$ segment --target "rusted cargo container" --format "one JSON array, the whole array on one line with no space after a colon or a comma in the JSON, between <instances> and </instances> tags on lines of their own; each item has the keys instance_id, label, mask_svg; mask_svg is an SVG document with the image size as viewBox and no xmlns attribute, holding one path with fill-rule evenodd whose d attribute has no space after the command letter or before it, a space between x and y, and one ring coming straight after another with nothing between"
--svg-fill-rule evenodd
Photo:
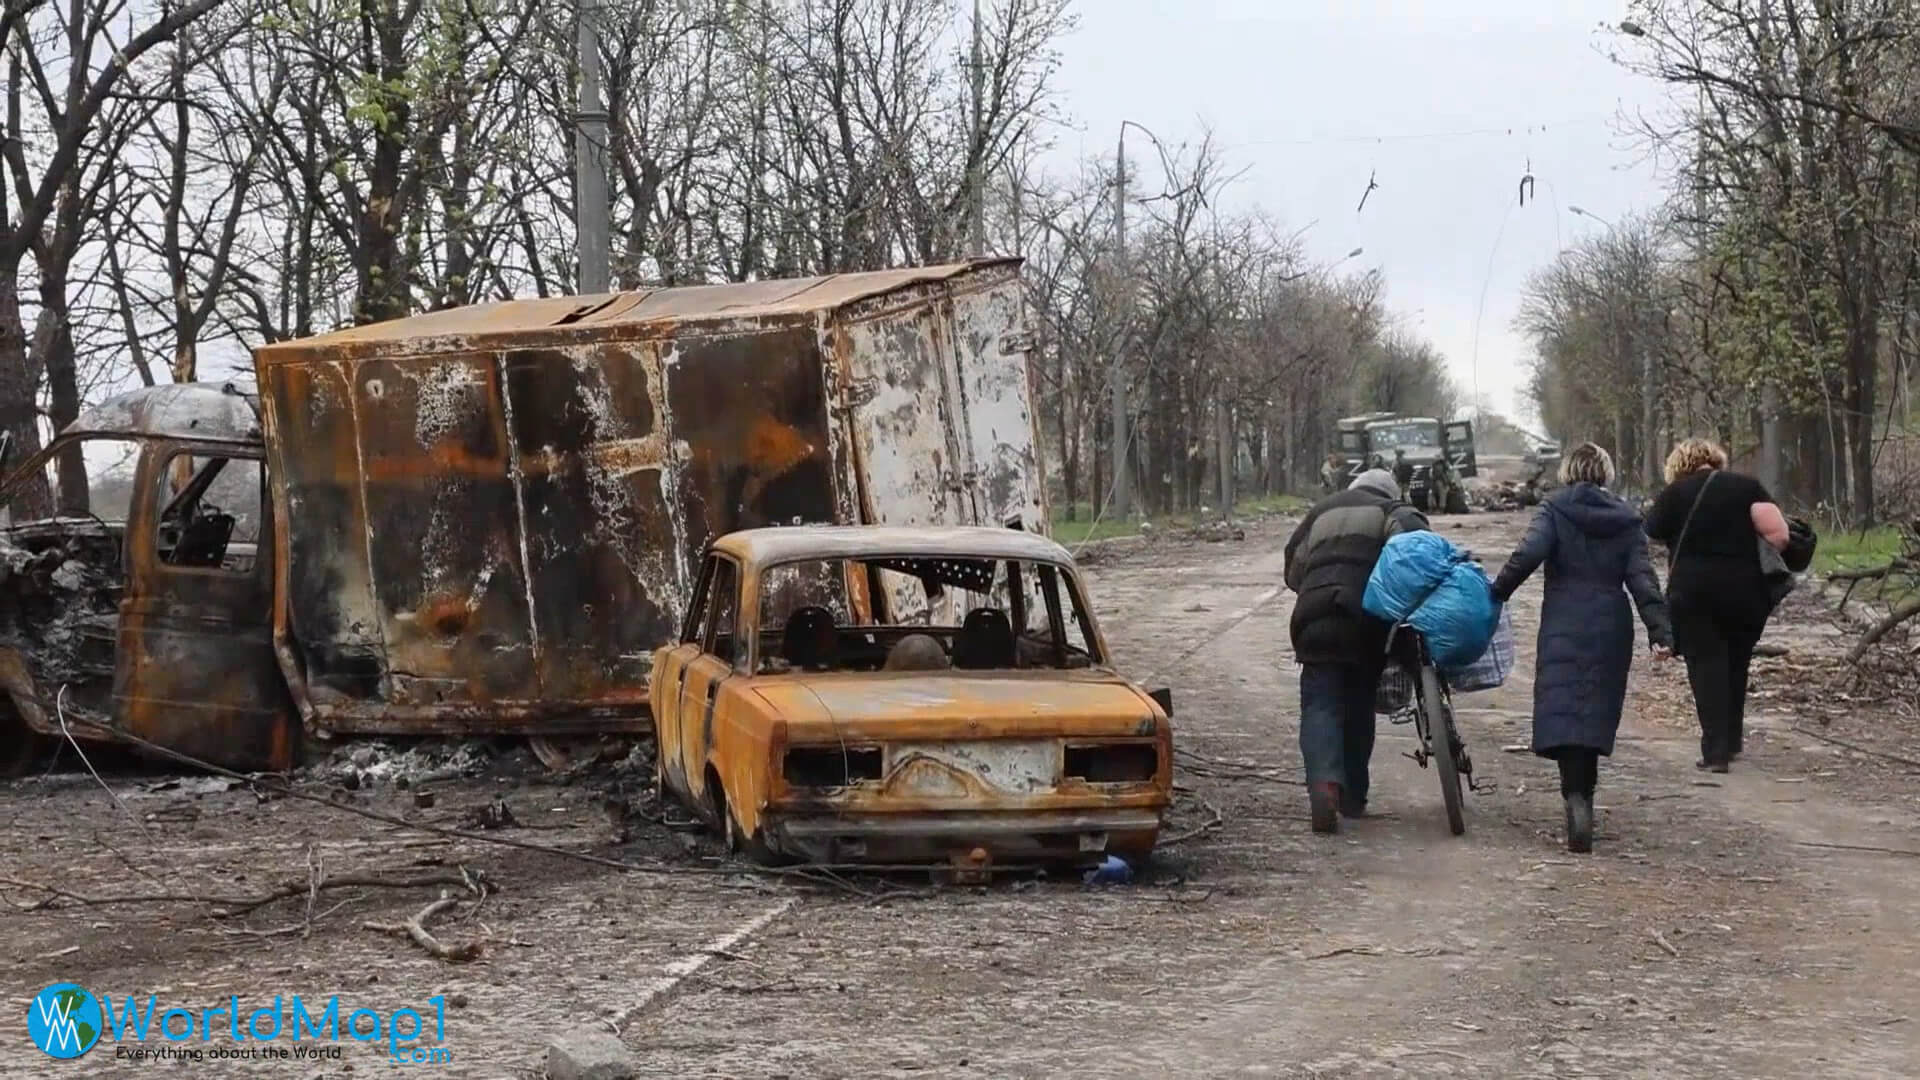
<instances>
[{"instance_id":1,"label":"rusted cargo container","mask_svg":"<svg viewBox=\"0 0 1920 1080\"><path fill-rule=\"evenodd\" d=\"M1046 531L1046 498L1034 424L1018 260L995 260L909 270L498 303L438 312L258 349L258 431L234 432L233 397L214 388L168 387L128 396L170 393L166 430L127 423L116 434L141 445L136 494L122 538L127 568L112 691L77 713L231 765L281 767L293 760L296 714L308 734L567 733L643 730L652 652L678 629L706 543L736 529L788 523L991 524ZM192 444L195 460L264 458L265 497L247 579L207 593L214 576L236 574L225 548L182 587L167 533L169 460ZM128 649L127 619L169 589L213 599L195 623L193 649ZM12 649L26 728L58 730L29 647ZM219 418L225 442L193 444L195 407ZM258 629L242 649L217 647L242 627ZM113 416L140 414L139 400L103 405ZM55 440L102 435L97 422ZM164 678L139 667L168 663Z\"/></svg>"}]
</instances>

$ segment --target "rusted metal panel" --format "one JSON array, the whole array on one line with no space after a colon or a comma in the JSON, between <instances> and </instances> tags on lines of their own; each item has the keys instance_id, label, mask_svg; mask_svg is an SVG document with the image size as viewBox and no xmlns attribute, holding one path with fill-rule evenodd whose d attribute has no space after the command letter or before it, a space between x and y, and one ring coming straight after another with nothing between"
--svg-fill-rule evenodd
<instances>
[{"instance_id":1,"label":"rusted metal panel","mask_svg":"<svg viewBox=\"0 0 1920 1080\"><path fill-rule=\"evenodd\" d=\"M949 291L982 274L1018 301L1016 261L491 305L265 347L257 355L277 498L288 516L279 617L282 664L316 731L602 730L643 724L653 649L674 636L703 547L726 533L772 524L970 519L950 466L967 448L950 403L965 359L954 354L952 317L936 307ZM904 386L881 400L887 422L875 422L861 386ZM1024 357L991 357L1024 377ZM845 583L862 603L866 582Z\"/></svg>"},{"instance_id":2,"label":"rusted metal panel","mask_svg":"<svg viewBox=\"0 0 1920 1080\"><path fill-rule=\"evenodd\" d=\"M60 434L64 437L114 436L252 445L260 445L261 431L253 400L231 385L190 383L155 386L119 395L83 411Z\"/></svg>"},{"instance_id":3,"label":"rusted metal panel","mask_svg":"<svg viewBox=\"0 0 1920 1080\"><path fill-rule=\"evenodd\" d=\"M958 450L949 398L951 347L948 324L929 303L850 323L845 345L851 377L851 423L862 485L863 520L876 524L933 526L971 523L972 519L958 504Z\"/></svg>"},{"instance_id":4,"label":"rusted metal panel","mask_svg":"<svg viewBox=\"0 0 1920 1080\"><path fill-rule=\"evenodd\" d=\"M985 273L954 293L951 303L952 338L957 355L954 370L957 429L966 444L967 470L976 523L1004 525L1018 520L1025 529L1044 532L1049 528L1045 479L1034 427L1024 296L1011 267Z\"/></svg>"},{"instance_id":5,"label":"rusted metal panel","mask_svg":"<svg viewBox=\"0 0 1920 1080\"><path fill-rule=\"evenodd\" d=\"M671 634L685 594L674 517L674 445L667 423L664 381L653 344L641 343L597 349L527 350L508 352L503 359L511 443L520 497L519 531L524 540L529 600L540 639L538 686L542 699L588 702L645 681L654 648Z\"/></svg>"},{"instance_id":6,"label":"rusted metal panel","mask_svg":"<svg viewBox=\"0 0 1920 1080\"><path fill-rule=\"evenodd\" d=\"M378 697L386 665L382 621L374 596L360 447L349 368L342 364L320 363L309 365L278 365L261 370L264 421L274 437L267 442L275 512L286 525L276 533L276 630L288 639L282 647L282 667L297 696L316 706Z\"/></svg>"},{"instance_id":7,"label":"rusted metal panel","mask_svg":"<svg viewBox=\"0 0 1920 1080\"><path fill-rule=\"evenodd\" d=\"M186 532L175 534L172 559L161 558L162 505L173 492L167 480L177 454L201 460L228 457L228 470L263 456L258 446L151 439L144 441L126 527L127 582L118 617L112 720L134 735L199 758L242 769L285 769L294 763L297 737L292 708L273 655L270 622L273 571L270 562L208 557L204 564L179 560L186 547ZM259 524L270 541L273 520L264 514Z\"/></svg>"}]
</instances>

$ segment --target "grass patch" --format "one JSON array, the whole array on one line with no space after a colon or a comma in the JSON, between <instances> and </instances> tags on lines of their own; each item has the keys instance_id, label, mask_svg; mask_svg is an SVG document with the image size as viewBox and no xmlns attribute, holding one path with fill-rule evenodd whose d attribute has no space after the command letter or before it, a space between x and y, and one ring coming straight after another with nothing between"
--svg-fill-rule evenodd
<instances>
[{"instance_id":1,"label":"grass patch","mask_svg":"<svg viewBox=\"0 0 1920 1080\"><path fill-rule=\"evenodd\" d=\"M1050 527L1053 540L1071 548L1090 541L1139 535L1139 523L1108 516L1094 522L1094 508L1081 503L1076 508L1076 520L1068 520L1063 509L1056 511ZM1276 495L1244 500L1237 504L1233 516L1238 519L1267 515L1304 513L1312 505L1308 500L1292 495ZM1184 513L1148 518L1154 530L1161 531L1189 528L1202 521L1215 518L1213 514Z\"/></svg>"},{"instance_id":2,"label":"grass patch","mask_svg":"<svg viewBox=\"0 0 1920 1080\"><path fill-rule=\"evenodd\" d=\"M1817 572L1826 573L1841 569L1855 569L1882 566L1901 553L1903 544L1900 532L1892 526L1883 526L1865 531L1830 531L1831 526L1815 526L1819 531L1819 540L1812 568Z\"/></svg>"}]
</instances>

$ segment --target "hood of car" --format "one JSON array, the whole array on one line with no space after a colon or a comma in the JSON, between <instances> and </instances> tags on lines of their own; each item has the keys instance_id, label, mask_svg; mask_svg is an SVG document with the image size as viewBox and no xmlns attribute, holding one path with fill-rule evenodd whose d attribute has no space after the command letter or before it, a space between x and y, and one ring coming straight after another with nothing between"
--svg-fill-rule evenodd
<instances>
[{"instance_id":1,"label":"hood of car","mask_svg":"<svg viewBox=\"0 0 1920 1080\"><path fill-rule=\"evenodd\" d=\"M1089 672L1014 673L843 673L780 676L756 680L755 689L786 723L789 742L852 737L987 738L1014 736L1137 736L1154 734L1160 721L1153 701L1120 677Z\"/></svg>"}]
</instances>

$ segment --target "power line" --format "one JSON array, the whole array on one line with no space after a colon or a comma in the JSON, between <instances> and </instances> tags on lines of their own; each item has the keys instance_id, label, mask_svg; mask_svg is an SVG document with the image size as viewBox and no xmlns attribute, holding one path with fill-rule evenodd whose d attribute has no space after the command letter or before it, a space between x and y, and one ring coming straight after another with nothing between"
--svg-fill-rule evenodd
<instances>
[{"instance_id":1,"label":"power line","mask_svg":"<svg viewBox=\"0 0 1920 1080\"><path fill-rule=\"evenodd\" d=\"M1556 128L1575 127L1612 119L1613 113L1595 113L1551 124L1533 124L1436 131L1371 134L1323 135L1300 139L1255 140L1231 144L1227 149L1276 146L1303 146L1350 143L1379 143L1462 138L1528 136L1547 133Z\"/></svg>"}]
</instances>

